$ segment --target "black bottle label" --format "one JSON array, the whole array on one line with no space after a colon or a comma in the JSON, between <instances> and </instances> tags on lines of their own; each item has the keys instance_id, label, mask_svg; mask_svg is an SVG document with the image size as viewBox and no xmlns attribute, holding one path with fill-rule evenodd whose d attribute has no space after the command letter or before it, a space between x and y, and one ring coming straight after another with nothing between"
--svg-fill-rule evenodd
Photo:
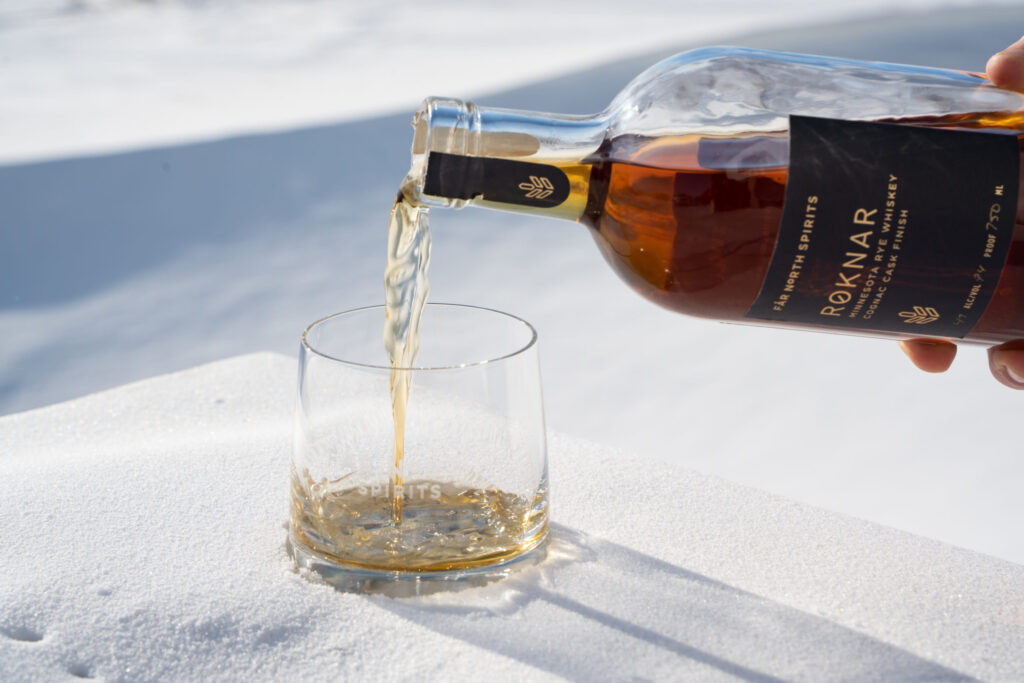
<instances>
[{"instance_id":1,"label":"black bottle label","mask_svg":"<svg viewBox=\"0 0 1024 683\"><path fill-rule=\"evenodd\" d=\"M427 195L466 200L478 198L488 201L547 208L559 205L570 195L570 180L560 168L550 165L496 158L474 157L437 152L429 152L423 193Z\"/></svg>"},{"instance_id":2,"label":"black bottle label","mask_svg":"<svg viewBox=\"0 0 1024 683\"><path fill-rule=\"evenodd\" d=\"M990 301L1006 260L1014 228L1019 176L1017 135L790 116L790 162L782 220L772 258L759 295L747 313L747 318L865 330L896 332L914 336L962 338L970 332Z\"/></svg>"}]
</instances>

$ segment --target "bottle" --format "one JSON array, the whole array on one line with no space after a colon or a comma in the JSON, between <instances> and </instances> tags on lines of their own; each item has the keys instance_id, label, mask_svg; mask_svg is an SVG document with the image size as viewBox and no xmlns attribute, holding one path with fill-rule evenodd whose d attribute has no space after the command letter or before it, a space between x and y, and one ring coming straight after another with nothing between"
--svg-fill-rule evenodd
<instances>
[{"instance_id":1,"label":"bottle","mask_svg":"<svg viewBox=\"0 0 1024 683\"><path fill-rule=\"evenodd\" d=\"M982 76L965 72L717 46L683 53L657 64L633 80L604 111L592 116L565 116L480 107L454 99L428 98L415 116L411 169L402 190L407 202L427 207L477 206L574 220L588 227L606 260L623 280L648 299L679 313L719 320L899 338L941 338L988 344L1024 337L1024 205L1019 204L1024 123L1024 96L994 87Z\"/></svg>"}]
</instances>

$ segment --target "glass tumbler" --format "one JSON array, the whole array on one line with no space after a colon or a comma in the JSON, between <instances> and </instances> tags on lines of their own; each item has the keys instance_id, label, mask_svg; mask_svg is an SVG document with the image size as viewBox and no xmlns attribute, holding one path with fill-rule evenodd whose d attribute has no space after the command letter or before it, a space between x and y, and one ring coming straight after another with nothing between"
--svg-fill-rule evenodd
<instances>
[{"instance_id":1,"label":"glass tumbler","mask_svg":"<svg viewBox=\"0 0 1024 683\"><path fill-rule=\"evenodd\" d=\"M394 583L499 578L521 563L542 558L548 527L548 490L546 445L536 333L526 321L498 311L464 305L428 304L422 318L417 367L392 368L383 344L384 306L362 308L327 317L306 328L301 340L291 479L290 551L298 566L315 570L337 588L372 591ZM391 387L408 382L407 405L393 404Z\"/></svg>"}]
</instances>

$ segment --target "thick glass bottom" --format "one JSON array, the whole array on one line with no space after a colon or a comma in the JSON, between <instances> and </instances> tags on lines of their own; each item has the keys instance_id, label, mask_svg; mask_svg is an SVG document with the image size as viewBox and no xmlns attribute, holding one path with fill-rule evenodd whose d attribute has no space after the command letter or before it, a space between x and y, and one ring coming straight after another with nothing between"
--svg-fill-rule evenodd
<instances>
[{"instance_id":1,"label":"thick glass bottom","mask_svg":"<svg viewBox=\"0 0 1024 683\"><path fill-rule=\"evenodd\" d=\"M306 545L293 534L289 535L287 547L289 553L299 568L314 571L328 584L340 591L387 595L391 597L408 597L444 591L455 591L487 584L505 577L518 570L538 563L546 557L547 551L548 533L546 528L533 542L514 555L501 556L493 562L455 569L439 570L407 569L400 570L369 567L345 563L335 558L319 553Z\"/></svg>"}]
</instances>

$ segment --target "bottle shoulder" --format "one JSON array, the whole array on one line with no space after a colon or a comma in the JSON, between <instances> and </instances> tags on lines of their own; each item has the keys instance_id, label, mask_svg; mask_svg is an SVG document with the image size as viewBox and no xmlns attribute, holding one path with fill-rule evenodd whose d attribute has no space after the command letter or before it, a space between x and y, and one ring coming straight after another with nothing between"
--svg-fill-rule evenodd
<instances>
[{"instance_id":1,"label":"bottle shoulder","mask_svg":"<svg viewBox=\"0 0 1024 683\"><path fill-rule=\"evenodd\" d=\"M739 47L717 46L688 51L663 60L636 77L615 99L605 113L610 122L609 137L628 134L645 136L682 135L729 136L756 133L786 132L791 114L858 120L886 120L968 114L978 112L1014 112L1024 110L1024 96L992 86L984 77L971 73L926 67L861 61Z\"/></svg>"}]
</instances>

